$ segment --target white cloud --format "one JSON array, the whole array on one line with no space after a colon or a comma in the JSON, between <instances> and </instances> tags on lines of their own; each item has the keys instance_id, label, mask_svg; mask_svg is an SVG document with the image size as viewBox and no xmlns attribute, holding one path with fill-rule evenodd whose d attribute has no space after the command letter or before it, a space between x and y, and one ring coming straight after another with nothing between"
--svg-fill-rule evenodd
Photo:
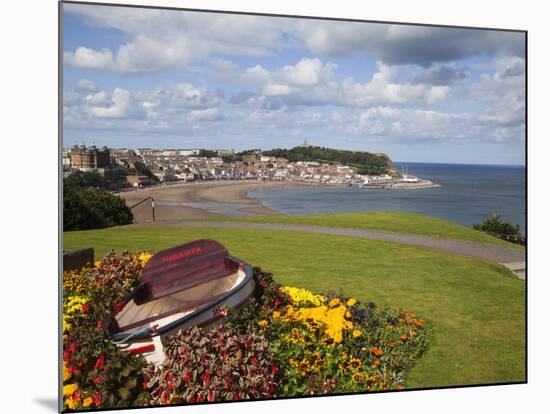
<instances>
[{"instance_id":1,"label":"white cloud","mask_svg":"<svg viewBox=\"0 0 550 414\"><path fill-rule=\"evenodd\" d=\"M111 104L107 106L91 106L90 111L94 116L102 118L125 118L132 117L135 113L131 96L129 91L117 87L113 92L111 98Z\"/></svg>"},{"instance_id":2,"label":"white cloud","mask_svg":"<svg viewBox=\"0 0 550 414\"><path fill-rule=\"evenodd\" d=\"M262 94L266 96L271 96L286 95L290 94L293 90L289 85L282 83L268 83L262 90Z\"/></svg>"},{"instance_id":3,"label":"white cloud","mask_svg":"<svg viewBox=\"0 0 550 414\"><path fill-rule=\"evenodd\" d=\"M470 90L470 98L490 104L485 111L478 116L479 121L494 124L495 126L512 125L521 125L525 123L525 63L523 59L513 58L499 58L494 60L493 64L495 68L495 72L491 75L486 73L481 75L479 81L471 85Z\"/></svg>"},{"instance_id":4,"label":"white cloud","mask_svg":"<svg viewBox=\"0 0 550 414\"><path fill-rule=\"evenodd\" d=\"M260 65L256 65L256 66L248 68L245 71L242 75L241 78L242 81L253 85L261 85L266 83L271 80L271 75L269 71L264 68Z\"/></svg>"},{"instance_id":5,"label":"white cloud","mask_svg":"<svg viewBox=\"0 0 550 414\"><path fill-rule=\"evenodd\" d=\"M98 51L84 47L78 47L75 52L64 52L63 56L64 58L64 62L68 63L78 68L86 69L115 70L115 64L113 60L113 56L110 50L105 48Z\"/></svg>"},{"instance_id":6,"label":"white cloud","mask_svg":"<svg viewBox=\"0 0 550 414\"><path fill-rule=\"evenodd\" d=\"M64 56L66 62L80 68L112 70L124 73L152 73L175 67L183 68L195 61L202 61L213 55L230 55L253 56L267 55L284 43L280 20L273 18L202 13L195 13L165 10L152 10L133 8L86 6L73 4L63 7L66 12L80 14L92 25L117 29L124 33L129 40L114 50L105 49L95 50L81 46L74 51L65 51Z\"/></svg>"},{"instance_id":7,"label":"white cloud","mask_svg":"<svg viewBox=\"0 0 550 414\"><path fill-rule=\"evenodd\" d=\"M430 88L431 89L427 92L426 99L426 100L428 104L432 104L438 101L445 99L449 94L449 87L447 86L434 86Z\"/></svg>"},{"instance_id":8,"label":"white cloud","mask_svg":"<svg viewBox=\"0 0 550 414\"><path fill-rule=\"evenodd\" d=\"M287 65L283 67L274 74L274 77L279 80L295 86L311 86L317 84L321 81L330 79L333 75L333 71L337 68L336 64L330 62L324 65L322 64L321 60L317 58L311 59L307 58L303 58L295 65Z\"/></svg>"},{"instance_id":9,"label":"white cloud","mask_svg":"<svg viewBox=\"0 0 550 414\"><path fill-rule=\"evenodd\" d=\"M77 81L77 89L81 91L90 92L94 92L98 90L98 89L94 82L90 80L85 79L81 79Z\"/></svg>"},{"instance_id":10,"label":"white cloud","mask_svg":"<svg viewBox=\"0 0 550 414\"><path fill-rule=\"evenodd\" d=\"M205 121L216 121L221 119L220 112L219 108L212 108L197 110L193 110L187 113L184 118L185 120L190 122Z\"/></svg>"}]
</instances>

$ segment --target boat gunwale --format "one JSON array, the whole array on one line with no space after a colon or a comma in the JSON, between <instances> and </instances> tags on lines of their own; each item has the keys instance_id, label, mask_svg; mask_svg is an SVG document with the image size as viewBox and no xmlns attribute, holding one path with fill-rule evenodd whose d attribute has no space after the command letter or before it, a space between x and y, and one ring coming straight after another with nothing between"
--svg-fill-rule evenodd
<instances>
[{"instance_id":1,"label":"boat gunwale","mask_svg":"<svg viewBox=\"0 0 550 414\"><path fill-rule=\"evenodd\" d=\"M233 256L229 256L226 258L239 265L238 271L243 269L245 276L241 283L230 290L222 294L215 300L211 302L205 302L205 306L174 321L160 327L153 332L144 332L133 337L133 340L143 339L161 335L169 331L193 318L210 310L224 301L229 297L240 291L252 281L254 283L253 276L252 267L248 264ZM168 314L168 312L157 316L153 319L140 324L136 326L128 325L121 327L119 326L114 314L110 315L105 326L112 326L112 330L110 330L110 336L114 338L117 334L121 334L128 330L147 323L170 316L182 310L181 308L177 308L175 312ZM249 295L241 302L232 308L240 306L251 296ZM128 298L127 302L133 299L133 294L138 291L135 289ZM201 323L202 326L207 325L210 320L215 318L211 319ZM215 279L204 281L206 283Z\"/></svg>"}]
</instances>

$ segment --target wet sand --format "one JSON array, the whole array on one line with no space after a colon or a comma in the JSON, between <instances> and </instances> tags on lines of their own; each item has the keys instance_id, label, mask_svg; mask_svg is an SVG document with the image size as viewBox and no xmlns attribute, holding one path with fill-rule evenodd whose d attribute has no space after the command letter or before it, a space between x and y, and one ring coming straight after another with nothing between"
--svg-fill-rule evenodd
<instances>
[{"instance_id":1,"label":"wet sand","mask_svg":"<svg viewBox=\"0 0 550 414\"><path fill-rule=\"evenodd\" d=\"M278 212L265 206L255 199L248 196L248 192L254 190L286 187L291 186L302 186L306 184L286 182L231 181L227 182L202 182L159 186L122 192L117 194L125 199L127 205L132 206L147 197L153 197L155 201L155 221L186 219L212 218L227 216L261 216L279 214ZM136 222L152 222L152 212L151 201L149 200L132 209Z\"/></svg>"}]
</instances>

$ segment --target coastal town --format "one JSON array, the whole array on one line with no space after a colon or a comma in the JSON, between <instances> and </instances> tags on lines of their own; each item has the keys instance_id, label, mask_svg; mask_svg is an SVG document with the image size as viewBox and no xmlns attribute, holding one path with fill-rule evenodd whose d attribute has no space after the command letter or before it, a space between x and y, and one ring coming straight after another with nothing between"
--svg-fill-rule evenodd
<instances>
[{"instance_id":1,"label":"coastal town","mask_svg":"<svg viewBox=\"0 0 550 414\"><path fill-rule=\"evenodd\" d=\"M337 162L307 161L290 161L286 158L263 154L259 148L238 153L233 150L221 149L216 150L192 149L112 148L80 145L76 144L63 150L63 168L65 176L74 171L96 172L111 182L113 190L147 187L156 184L165 184L231 180L231 181L246 180L264 182L288 182L327 185L357 185L362 188L395 188L423 188L436 186L436 184L396 170L394 166L383 174L375 175L358 174L357 168ZM310 147L306 140L300 147Z\"/></svg>"}]
</instances>

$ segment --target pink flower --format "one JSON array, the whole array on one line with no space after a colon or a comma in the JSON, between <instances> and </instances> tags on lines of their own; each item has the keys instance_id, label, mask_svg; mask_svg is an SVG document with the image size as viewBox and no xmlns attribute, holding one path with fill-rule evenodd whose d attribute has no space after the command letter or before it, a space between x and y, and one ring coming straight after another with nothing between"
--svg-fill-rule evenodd
<instances>
[{"instance_id":1,"label":"pink flower","mask_svg":"<svg viewBox=\"0 0 550 414\"><path fill-rule=\"evenodd\" d=\"M99 329L103 329L103 323L100 319L97 323L97 328Z\"/></svg>"}]
</instances>

